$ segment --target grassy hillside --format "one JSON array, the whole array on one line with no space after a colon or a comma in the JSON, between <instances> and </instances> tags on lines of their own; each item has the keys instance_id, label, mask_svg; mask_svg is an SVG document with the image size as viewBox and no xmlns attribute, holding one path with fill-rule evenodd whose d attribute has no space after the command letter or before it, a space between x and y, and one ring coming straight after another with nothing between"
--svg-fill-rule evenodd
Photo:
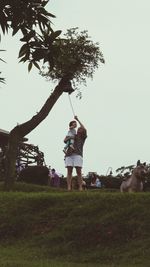
<instances>
[{"instance_id":1,"label":"grassy hillside","mask_svg":"<svg viewBox=\"0 0 150 267\"><path fill-rule=\"evenodd\" d=\"M45 267L52 266L61 267L66 266L71 267L75 266L90 267L94 266L109 267L150 267L150 193L124 194L116 192L105 192L101 190L95 191L90 190L83 192L69 192L62 190L52 190L48 187L35 186L17 183L15 192L0 192L0 266L6 267Z\"/></svg>"}]
</instances>

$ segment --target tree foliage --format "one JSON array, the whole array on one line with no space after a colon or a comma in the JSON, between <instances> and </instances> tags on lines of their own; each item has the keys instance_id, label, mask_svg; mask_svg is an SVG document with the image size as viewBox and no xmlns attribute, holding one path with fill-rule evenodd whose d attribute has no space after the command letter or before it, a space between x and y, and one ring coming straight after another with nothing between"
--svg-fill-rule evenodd
<instances>
[{"instance_id":1,"label":"tree foliage","mask_svg":"<svg viewBox=\"0 0 150 267\"><path fill-rule=\"evenodd\" d=\"M53 57L56 56L53 50L53 43L55 39L59 34L60 36L61 31L54 32L51 27L51 23L50 19L56 17L47 11L45 7L49 0L1 0L0 7L0 24L3 34L7 34L10 29L12 30L12 35L14 35L18 32L22 32L22 38L19 40L24 43L20 49L19 53L19 57L21 62L28 62L28 70L30 71L33 65L39 69L40 69L38 62L42 60L44 62L48 61L52 69L53 67Z\"/></svg>"},{"instance_id":2,"label":"tree foliage","mask_svg":"<svg viewBox=\"0 0 150 267\"><path fill-rule=\"evenodd\" d=\"M41 75L49 79L55 80L59 80L63 77L67 77L69 80L73 80L76 85L80 83L86 83L86 78L93 78L94 71L99 67L99 63L105 63L104 58L102 53L99 47L99 43L94 43L90 38L86 30L79 32L77 27L75 28L68 29L66 33L63 38L59 38L54 41L54 50L56 54L57 52L57 57L54 58L53 66L52 70L49 66L47 68L44 66L41 72Z\"/></svg>"},{"instance_id":3,"label":"tree foliage","mask_svg":"<svg viewBox=\"0 0 150 267\"><path fill-rule=\"evenodd\" d=\"M45 7L49 0L1 0L0 7L0 24L3 34L7 33L9 29L12 29L12 35L15 35L19 30L23 35L20 40L23 44L20 49L19 54L20 62L28 62L28 72L34 66L40 70L39 61L43 64L47 63L48 69L44 67L40 73L44 76L51 78L53 80L60 80L63 76L70 80L73 79L74 84L85 82L87 77L93 77L93 73L98 66L100 62L104 63L104 59L98 43L93 43L89 37L87 31L78 32L78 28L74 28L67 30L67 33L60 39L61 30L53 31L50 19L56 17L47 11Z\"/></svg>"},{"instance_id":4,"label":"tree foliage","mask_svg":"<svg viewBox=\"0 0 150 267\"><path fill-rule=\"evenodd\" d=\"M45 8L46 4L50 1L48 0L1 0L0 7L0 24L4 35L11 27L13 31L13 33L11 34L15 35L20 29L25 37L37 24L42 31L49 23L50 19L50 17L55 17L54 15L48 12Z\"/></svg>"},{"instance_id":5,"label":"tree foliage","mask_svg":"<svg viewBox=\"0 0 150 267\"><path fill-rule=\"evenodd\" d=\"M28 71L30 71L33 65L39 69L40 69L39 63L41 60L44 65L47 61L49 65L51 70L53 69L54 65L54 58L57 57L59 47L56 47L55 42L57 38L61 33L61 31L58 31L54 32L49 24L45 30L42 30L41 34L37 33L36 31L32 30L28 35L21 39L22 42L25 42L21 48L19 52L19 58L21 58L20 61L24 62L28 61L29 63L28 67Z\"/></svg>"}]
</instances>

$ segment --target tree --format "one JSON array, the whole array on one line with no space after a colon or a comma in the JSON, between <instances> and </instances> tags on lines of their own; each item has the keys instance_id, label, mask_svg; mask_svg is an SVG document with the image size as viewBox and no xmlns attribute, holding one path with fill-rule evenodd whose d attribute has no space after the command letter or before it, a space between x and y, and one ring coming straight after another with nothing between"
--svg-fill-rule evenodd
<instances>
[{"instance_id":1,"label":"tree","mask_svg":"<svg viewBox=\"0 0 150 267\"><path fill-rule=\"evenodd\" d=\"M77 86L82 82L86 83L86 78L91 77L92 79L95 69L99 67L99 63L104 63L104 59L99 47L98 43L93 43L85 30L78 34L78 28L69 29L66 34L61 38L60 37L61 32L59 31L54 32L50 26L50 22L47 20L43 22L39 22L39 13L35 12L33 16L32 15L28 17L27 24L20 18L23 22L14 28L17 30L21 29L24 36L21 41L26 43L20 48L19 56L23 62L29 61L28 70L30 71L33 65L40 69L39 64L42 60L43 66L40 74L45 77L52 80L57 80L58 84L55 88L39 112L28 121L17 126L9 133L9 141L6 158L6 172L5 189L10 190L14 184L15 164L16 160L18 143L22 140L22 138L28 134L40 124L47 116L56 102L63 92L71 93L79 88ZM42 5L42 11L45 12L43 7L47 1L37 0L32 1L30 0L23 1L19 0L19 4L23 2L28 3L33 7L32 2L34 3L34 8L37 7L35 3ZM40 30L40 33L35 31L32 26L38 22ZM47 12L47 17L52 15ZM31 19L36 16L36 21ZM73 82L74 90L72 87L71 80ZM3 27L0 20L0 25ZM29 8L28 4L26 8ZM23 12L22 16L25 16ZM22 28L22 23L23 25L23 31ZM7 27L5 27L6 31ZM4 28L3 31L5 33Z\"/></svg>"}]
</instances>

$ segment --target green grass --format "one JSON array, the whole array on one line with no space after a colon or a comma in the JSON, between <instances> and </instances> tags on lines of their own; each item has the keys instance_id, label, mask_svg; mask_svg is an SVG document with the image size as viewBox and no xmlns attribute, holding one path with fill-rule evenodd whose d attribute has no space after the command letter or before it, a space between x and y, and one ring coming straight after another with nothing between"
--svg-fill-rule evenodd
<instances>
[{"instance_id":1,"label":"green grass","mask_svg":"<svg viewBox=\"0 0 150 267\"><path fill-rule=\"evenodd\" d=\"M29 185L21 183L17 183L14 188L14 192L0 192L0 266L5 267L47 267L51 266L58 267L98 267L149 267L150 263L150 193L122 194L118 192L106 192L101 190L95 191L90 190L83 192L68 192L64 190L51 189L50 187ZM2 184L0 188L2 191Z\"/></svg>"}]
</instances>

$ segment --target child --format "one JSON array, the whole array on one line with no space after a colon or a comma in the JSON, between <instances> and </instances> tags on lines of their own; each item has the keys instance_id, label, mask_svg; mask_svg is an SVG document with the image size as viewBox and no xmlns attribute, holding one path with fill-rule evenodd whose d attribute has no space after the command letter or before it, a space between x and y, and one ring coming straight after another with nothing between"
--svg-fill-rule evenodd
<instances>
[{"instance_id":1,"label":"child","mask_svg":"<svg viewBox=\"0 0 150 267\"><path fill-rule=\"evenodd\" d=\"M69 137L70 137L66 142L66 144L63 150L63 151L66 155L66 153L69 147L74 150L74 139L76 134L76 130L75 129L77 126L77 122L75 121L71 121L69 124L69 130L66 136Z\"/></svg>"}]
</instances>

